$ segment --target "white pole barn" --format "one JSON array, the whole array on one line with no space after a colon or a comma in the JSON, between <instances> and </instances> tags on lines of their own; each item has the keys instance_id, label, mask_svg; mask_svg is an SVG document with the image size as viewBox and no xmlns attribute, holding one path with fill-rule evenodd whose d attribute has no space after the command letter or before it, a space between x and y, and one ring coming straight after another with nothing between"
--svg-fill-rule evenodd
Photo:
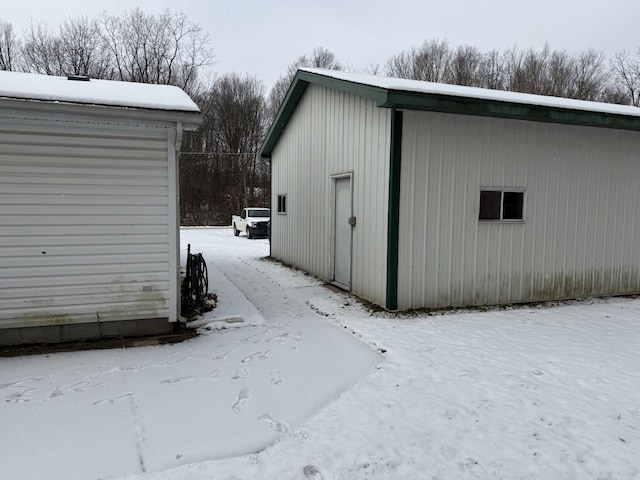
<instances>
[{"instance_id":1,"label":"white pole barn","mask_svg":"<svg viewBox=\"0 0 640 480\"><path fill-rule=\"evenodd\" d=\"M319 69L302 69L297 74L262 147L262 155L271 160L272 184L272 256L391 310L520 303L594 296L640 293L640 109L634 107L346 73Z\"/></svg>"}]
</instances>

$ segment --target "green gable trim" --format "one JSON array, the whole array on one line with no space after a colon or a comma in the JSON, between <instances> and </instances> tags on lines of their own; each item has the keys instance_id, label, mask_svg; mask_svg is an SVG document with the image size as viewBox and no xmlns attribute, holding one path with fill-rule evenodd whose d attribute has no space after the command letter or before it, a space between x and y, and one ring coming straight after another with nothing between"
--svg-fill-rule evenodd
<instances>
[{"instance_id":1,"label":"green gable trim","mask_svg":"<svg viewBox=\"0 0 640 480\"><path fill-rule=\"evenodd\" d=\"M261 157L266 158L270 158L273 151L278 141L285 129L289 121L302 98L310 82L300 80L297 75L285 98L267 135L260 152Z\"/></svg>"},{"instance_id":2,"label":"green gable trim","mask_svg":"<svg viewBox=\"0 0 640 480\"><path fill-rule=\"evenodd\" d=\"M279 139L286 127L309 84L314 84L357 96L373 99L378 106L386 102L387 94L387 90L381 88L342 80L304 71L298 71L286 96L273 124L270 129L260 152L261 157L270 158L273 151Z\"/></svg>"},{"instance_id":3,"label":"green gable trim","mask_svg":"<svg viewBox=\"0 0 640 480\"><path fill-rule=\"evenodd\" d=\"M390 310L397 310L398 278L399 244L400 216L400 199L402 146L403 112L399 110L392 111L391 124L390 166L389 177L389 197L388 220L387 259L386 302L386 308Z\"/></svg>"}]
</instances>

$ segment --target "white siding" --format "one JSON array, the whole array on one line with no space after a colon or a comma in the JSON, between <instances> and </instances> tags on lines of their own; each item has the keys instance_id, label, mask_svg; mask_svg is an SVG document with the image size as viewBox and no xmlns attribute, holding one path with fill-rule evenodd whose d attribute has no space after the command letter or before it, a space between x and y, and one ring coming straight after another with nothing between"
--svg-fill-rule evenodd
<instances>
[{"instance_id":1,"label":"white siding","mask_svg":"<svg viewBox=\"0 0 640 480\"><path fill-rule=\"evenodd\" d=\"M170 249L167 143L167 128L95 125L76 122L50 121L0 120L0 328L169 317Z\"/></svg>"},{"instance_id":2,"label":"white siding","mask_svg":"<svg viewBox=\"0 0 640 480\"><path fill-rule=\"evenodd\" d=\"M310 84L272 155L272 256L329 281L333 272L332 245L332 218L331 175L353 172L353 214L358 220L353 232L352 263L352 291L362 297L384 305L386 292L386 260L390 133L390 110L377 108L373 101ZM277 194L287 194L287 215L276 214Z\"/></svg>"},{"instance_id":3,"label":"white siding","mask_svg":"<svg viewBox=\"0 0 640 480\"><path fill-rule=\"evenodd\" d=\"M640 233L640 188L640 134L636 132L435 113L407 111L404 116L399 263L399 309L520 302L640 291L640 253L637 240ZM526 187L525 223L479 223L478 216L480 187Z\"/></svg>"}]
</instances>

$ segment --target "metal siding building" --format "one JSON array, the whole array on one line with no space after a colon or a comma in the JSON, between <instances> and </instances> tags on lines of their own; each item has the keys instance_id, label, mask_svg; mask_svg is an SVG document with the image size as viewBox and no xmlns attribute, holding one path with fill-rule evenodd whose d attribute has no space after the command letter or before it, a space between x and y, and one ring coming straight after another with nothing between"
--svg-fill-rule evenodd
<instances>
[{"instance_id":1,"label":"metal siding building","mask_svg":"<svg viewBox=\"0 0 640 480\"><path fill-rule=\"evenodd\" d=\"M629 131L428 112L406 111L404 124L401 199L399 283L399 308L440 307L513 303L612 294L640 292L640 254L637 250L640 221L639 199L640 171L640 134ZM525 221L507 223L478 221L478 200L481 187L518 187L526 189Z\"/></svg>"},{"instance_id":2,"label":"metal siding building","mask_svg":"<svg viewBox=\"0 0 640 480\"><path fill-rule=\"evenodd\" d=\"M340 285L358 295L390 309L433 308L525 302L640 292L640 212L638 208L640 177L640 110L632 107L367 76L315 69L299 70L261 152L272 161L273 205L280 195L287 195L287 213L273 215L272 256ZM351 228L350 284L337 280L335 233L339 224L356 217ZM335 191L337 175L348 174L352 180L353 210L336 222L340 212ZM481 205L486 192L498 193L500 217L486 222ZM517 218L503 217L506 194L520 200Z\"/></svg>"},{"instance_id":3,"label":"metal siding building","mask_svg":"<svg viewBox=\"0 0 640 480\"><path fill-rule=\"evenodd\" d=\"M316 85L310 85L299 105L272 158L277 158L277 175L272 175L272 194L276 205L278 195L287 195L287 214L278 214L272 208L272 256L286 263L313 273L326 280L334 280L335 211L334 204L336 183L343 179L350 181L350 217L355 217L359 228L353 230L350 246L350 258L344 259L350 269L350 289L359 296L376 301L384 298L385 292L387 211L388 197L380 194L388 183L389 110L377 108L372 100Z\"/></svg>"},{"instance_id":4,"label":"metal siding building","mask_svg":"<svg viewBox=\"0 0 640 480\"><path fill-rule=\"evenodd\" d=\"M140 95L176 94L172 87L137 84L133 93L139 99L126 106L130 86L122 82L72 82L63 78L1 72L8 84L15 78L41 86L42 90L26 93L6 89L0 92L0 344L15 344L150 333L169 329L179 315L179 234L177 192L177 152L183 128L193 129L201 121L197 108L185 94L177 106L155 100L146 106ZM62 82L73 83L73 94ZM109 105L110 98L115 98L116 105ZM62 101L55 100L57 91Z\"/></svg>"}]
</instances>

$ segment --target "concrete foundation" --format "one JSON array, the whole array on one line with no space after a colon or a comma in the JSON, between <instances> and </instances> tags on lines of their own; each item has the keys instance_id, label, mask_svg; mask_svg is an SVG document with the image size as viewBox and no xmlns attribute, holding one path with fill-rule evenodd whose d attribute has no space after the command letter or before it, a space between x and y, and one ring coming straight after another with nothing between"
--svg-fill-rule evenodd
<instances>
[{"instance_id":1,"label":"concrete foundation","mask_svg":"<svg viewBox=\"0 0 640 480\"><path fill-rule=\"evenodd\" d=\"M129 337L167 334L173 332L173 324L169 322L167 318L118 321L100 323L68 324L49 326L0 329L0 346L48 344L76 341L94 340L106 338Z\"/></svg>"}]
</instances>

